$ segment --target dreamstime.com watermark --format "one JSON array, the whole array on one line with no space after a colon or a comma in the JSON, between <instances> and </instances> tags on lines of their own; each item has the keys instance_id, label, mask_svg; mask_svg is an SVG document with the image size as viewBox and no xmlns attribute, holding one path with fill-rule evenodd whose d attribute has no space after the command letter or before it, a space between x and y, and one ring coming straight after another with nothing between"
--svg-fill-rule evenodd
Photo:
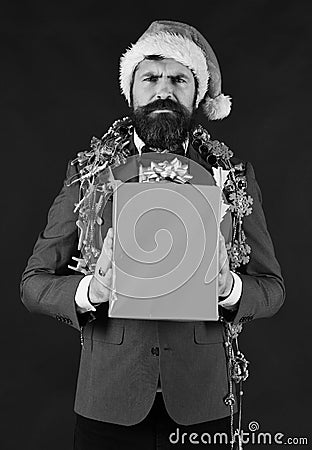
<instances>
[{"instance_id":1,"label":"dreamstime.com watermark","mask_svg":"<svg viewBox=\"0 0 312 450\"><path fill-rule=\"evenodd\" d=\"M243 445L249 444L260 445L273 445L277 444L299 445L308 445L309 441L308 437L288 436L281 432L272 433L270 432L261 432L259 423L255 421L251 421L248 425L248 431L241 430L241 441ZM204 444L208 445L223 444L231 444L231 436L224 432L216 432L212 434L205 432L200 434L193 432L188 433L182 432L177 426L176 430L169 435L169 440L171 444Z\"/></svg>"}]
</instances>

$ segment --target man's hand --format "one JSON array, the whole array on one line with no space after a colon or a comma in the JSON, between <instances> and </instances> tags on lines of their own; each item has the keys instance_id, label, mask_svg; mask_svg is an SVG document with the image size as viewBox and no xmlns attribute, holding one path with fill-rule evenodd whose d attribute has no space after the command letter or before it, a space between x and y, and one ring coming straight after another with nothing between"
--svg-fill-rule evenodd
<instances>
[{"instance_id":1,"label":"man's hand","mask_svg":"<svg viewBox=\"0 0 312 450\"><path fill-rule=\"evenodd\" d=\"M109 228L107 232L106 236L104 240L102 250L97 262L94 275L91 280L89 288L89 299L91 303L97 305L108 301L111 286L112 276L112 267L111 260L112 256L113 238L113 229Z\"/></svg>"},{"instance_id":2,"label":"man's hand","mask_svg":"<svg viewBox=\"0 0 312 450\"><path fill-rule=\"evenodd\" d=\"M221 232L219 234L219 274L218 278L219 296L225 297L229 295L232 289L234 280L229 268L229 263L224 238Z\"/></svg>"}]
</instances>

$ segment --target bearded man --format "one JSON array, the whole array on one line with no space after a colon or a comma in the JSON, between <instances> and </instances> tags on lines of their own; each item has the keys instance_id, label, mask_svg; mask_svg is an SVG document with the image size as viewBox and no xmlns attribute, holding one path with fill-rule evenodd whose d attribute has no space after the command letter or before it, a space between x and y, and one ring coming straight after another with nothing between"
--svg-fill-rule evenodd
<instances>
[{"instance_id":1,"label":"bearded man","mask_svg":"<svg viewBox=\"0 0 312 450\"><path fill-rule=\"evenodd\" d=\"M215 433L226 433L229 437L237 406L231 378L241 381L246 364L242 359L231 360L237 370L233 375L228 365L231 345L225 324L236 326L236 333L244 322L274 315L284 302L284 284L266 224L261 202L261 195L251 164L238 160L224 144L211 140L207 130L195 123L194 114L199 107L203 108L209 120L222 119L230 113L231 100L222 94L220 69L215 54L206 40L195 28L178 22L155 21L139 40L126 51L120 61L120 85L131 110L130 117L116 121L100 140L93 138L90 151L82 152L69 164L66 181L63 188L51 207L46 228L40 235L22 278L21 290L22 300L29 310L49 315L81 332L82 348L75 404L77 418L74 441L74 450L122 449L165 449L175 447L180 443L184 448L203 447L210 441L217 449L230 446L229 440L217 442L212 439ZM220 233L219 258L219 304L221 321L170 321L110 318L107 313L112 277L112 254L113 238L111 202L107 200L102 210L92 195L107 185L98 181L109 168L123 181L136 181L139 175L141 155L146 152L184 157L199 164L206 170L207 178L214 184L214 167L228 169L232 174L231 180L225 184L225 194L231 204L231 235L228 244ZM100 231L106 237L99 250L96 245ZM77 262L77 267L70 266L72 256Z\"/></svg>"}]
</instances>

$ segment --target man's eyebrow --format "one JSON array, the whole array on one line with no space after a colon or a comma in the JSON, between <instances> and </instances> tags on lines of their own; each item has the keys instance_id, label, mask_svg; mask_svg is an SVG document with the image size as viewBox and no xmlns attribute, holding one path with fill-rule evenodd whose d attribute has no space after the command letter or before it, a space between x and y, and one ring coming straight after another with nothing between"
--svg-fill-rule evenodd
<instances>
[{"instance_id":1,"label":"man's eyebrow","mask_svg":"<svg viewBox=\"0 0 312 450\"><path fill-rule=\"evenodd\" d=\"M168 78L184 78L188 80L190 79L190 76L187 74L182 72L178 72L178 73L170 75L167 75ZM149 76L160 78L164 75L162 74L157 74L157 73L152 71L148 71L140 75L140 77L151 77Z\"/></svg>"},{"instance_id":2,"label":"man's eyebrow","mask_svg":"<svg viewBox=\"0 0 312 450\"><path fill-rule=\"evenodd\" d=\"M187 74L182 72L178 72L180 73L176 73L175 75L169 75L169 77L174 78L181 78L190 79L190 76Z\"/></svg>"},{"instance_id":3,"label":"man's eyebrow","mask_svg":"<svg viewBox=\"0 0 312 450\"><path fill-rule=\"evenodd\" d=\"M160 75L152 71L148 71L150 72L146 72L140 75L142 77L147 77L151 76L160 78L161 77L163 76L161 75Z\"/></svg>"}]
</instances>

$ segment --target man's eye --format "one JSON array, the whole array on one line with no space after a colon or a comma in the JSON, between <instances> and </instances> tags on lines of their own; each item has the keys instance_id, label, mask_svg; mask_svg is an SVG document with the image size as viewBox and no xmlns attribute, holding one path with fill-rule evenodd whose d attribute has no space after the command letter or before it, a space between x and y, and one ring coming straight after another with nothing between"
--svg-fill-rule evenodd
<instances>
[{"instance_id":1,"label":"man's eye","mask_svg":"<svg viewBox=\"0 0 312 450\"><path fill-rule=\"evenodd\" d=\"M175 77L177 78L173 78L173 82L176 83L180 84L185 83L185 79L184 79L180 77Z\"/></svg>"},{"instance_id":2,"label":"man's eye","mask_svg":"<svg viewBox=\"0 0 312 450\"><path fill-rule=\"evenodd\" d=\"M149 81L154 82L158 80L158 77L154 76L152 76L145 78L144 81Z\"/></svg>"}]
</instances>

